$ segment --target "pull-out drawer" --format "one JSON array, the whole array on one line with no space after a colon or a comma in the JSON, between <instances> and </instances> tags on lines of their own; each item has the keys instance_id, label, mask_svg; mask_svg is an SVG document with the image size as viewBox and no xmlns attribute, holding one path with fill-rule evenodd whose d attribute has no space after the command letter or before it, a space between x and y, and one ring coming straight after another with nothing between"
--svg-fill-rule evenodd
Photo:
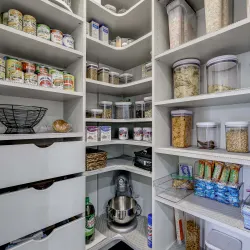
<instances>
[{"instance_id":1,"label":"pull-out drawer","mask_svg":"<svg viewBox=\"0 0 250 250\"><path fill-rule=\"evenodd\" d=\"M14 250L84 250L85 248L84 243L85 245L85 227L84 218L82 218L55 229L53 231L49 236L41 240L35 241L37 240L31 240L15 247L11 249Z\"/></svg>"},{"instance_id":2,"label":"pull-out drawer","mask_svg":"<svg viewBox=\"0 0 250 250\"><path fill-rule=\"evenodd\" d=\"M84 166L84 146L83 142L61 142L59 143L55 143L45 148L40 148L33 144L18 145L4 146L0 146L1 163L0 170L0 189L8 187L52 178L83 172Z\"/></svg>"},{"instance_id":3,"label":"pull-out drawer","mask_svg":"<svg viewBox=\"0 0 250 250\"><path fill-rule=\"evenodd\" d=\"M0 246L9 242L20 238L57 223L77 215L85 212L85 177L81 176L53 183L49 188L42 190L37 190L33 188L29 188L14 192L7 193L0 195Z\"/></svg>"}]
</instances>

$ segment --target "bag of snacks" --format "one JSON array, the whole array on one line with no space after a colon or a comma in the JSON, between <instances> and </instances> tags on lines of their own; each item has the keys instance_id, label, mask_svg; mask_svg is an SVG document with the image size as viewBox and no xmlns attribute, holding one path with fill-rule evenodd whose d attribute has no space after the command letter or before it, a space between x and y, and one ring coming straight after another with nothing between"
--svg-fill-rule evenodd
<instances>
[{"instance_id":1,"label":"bag of snacks","mask_svg":"<svg viewBox=\"0 0 250 250\"><path fill-rule=\"evenodd\" d=\"M212 178L213 181L217 182L219 181L224 167L224 163L222 162L215 162L215 165Z\"/></svg>"},{"instance_id":2,"label":"bag of snacks","mask_svg":"<svg viewBox=\"0 0 250 250\"><path fill-rule=\"evenodd\" d=\"M230 173L230 168L227 164L226 166L224 166L220 179L220 183L225 184L227 184L229 179Z\"/></svg>"},{"instance_id":3,"label":"bag of snacks","mask_svg":"<svg viewBox=\"0 0 250 250\"><path fill-rule=\"evenodd\" d=\"M231 185L235 185L239 184L239 174L241 166L237 164L228 164L226 165L230 167L230 169L229 184Z\"/></svg>"},{"instance_id":4,"label":"bag of snacks","mask_svg":"<svg viewBox=\"0 0 250 250\"><path fill-rule=\"evenodd\" d=\"M205 161L203 160L199 160L198 163L198 177L202 179L204 178L205 168Z\"/></svg>"},{"instance_id":5,"label":"bag of snacks","mask_svg":"<svg viewBox=\"0 0 250 250\"><path fill-rule=\"evenodd\" d=\"M213 179L212 178L213 173L214 169L214 163L215 162L206 160L205 163L205 168L204 179L209 180Z\"/></svg>"}]
</instances>

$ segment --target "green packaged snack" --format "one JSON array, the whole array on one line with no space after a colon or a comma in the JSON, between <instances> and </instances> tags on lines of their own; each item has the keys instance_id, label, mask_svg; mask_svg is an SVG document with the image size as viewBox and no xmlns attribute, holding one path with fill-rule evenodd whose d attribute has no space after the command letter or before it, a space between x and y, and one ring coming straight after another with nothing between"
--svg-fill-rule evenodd
<instances>
[{"instance_id":1,"label":"green packaged snack","mask_svg":"<svg viewBox=\"0 0 250 250\"><path fill-rule=\"evenodd\" d=\"M235 185L239 184L239 174L241 166L237 164L227 164L228 167L230 167L230 173L229 182L231 185Z\"/></svg>"},{"instance_id":2,"label":"green packaged snack","mask_svg":"<svg viewBox=\"0 0 250 250\"><path fill-rule=\"evenodd\" d=\"M230 167L228 166L224 166L220 179L220 183L227 184L228 180L229 180L230 172Z\"/></svg>"},{"instance_id":3,"label":"green packaged snack","mask_svg":"<svg viewBox=\"0 0 250 250\"><path fill-rule=\"evenodd\" d=\"M204 178L205 166L205 161L203 160L199 160L198 163L198 177L202 179Z\"/></svg>"},{"instance_id":4,"label":"green packaged snack","mask_svg":"<svg viewBox=\"0 0 250 250\"><path fill-rule=\"evenodd\" d=\"M216 182L217 182L219 181L224 167L224 163L222 162L215 162L215 167L213 173L212 180Z\"/></svg>"},{"instance_id":5,"label":"green packaged snack","mask_svg":"<svg viewBox=\"0 0 250 250\"><path fill-rule=\"evenodd\" d=\"M205 168L204 179L209 180L213 179L212 178L213 173L214 169L214 163L215 162L206 160L205 163Z\"/></svg>"}]
</instances>

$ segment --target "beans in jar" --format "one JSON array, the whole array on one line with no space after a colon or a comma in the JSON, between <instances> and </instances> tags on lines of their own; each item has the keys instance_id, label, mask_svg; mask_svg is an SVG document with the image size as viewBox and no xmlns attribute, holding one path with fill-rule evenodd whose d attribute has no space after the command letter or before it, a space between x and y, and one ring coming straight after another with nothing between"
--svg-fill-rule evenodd
<instances>
[{"instance_id":1,"label":"beans in jar","mask_svg":"<svg viewBox=\"0 0 250 250\"><path fill-rule=\"evenodd\" d=\"M94 64L89 64L87 67L87 78L94 80L97 80L97 75L98 65Z\"/></svg>"}]
</instances>

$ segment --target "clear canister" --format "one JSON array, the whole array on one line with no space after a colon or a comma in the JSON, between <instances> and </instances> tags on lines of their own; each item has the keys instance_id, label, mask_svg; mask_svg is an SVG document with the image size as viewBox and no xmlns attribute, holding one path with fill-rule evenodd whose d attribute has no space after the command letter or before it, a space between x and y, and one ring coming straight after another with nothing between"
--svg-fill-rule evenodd
<instances>
[{"instance_id":1,"label":"clear canister","mask_svg":"<svg viewBox=\"0 0 250 250\"><path fill-rule=\"evenodd\" d=\"M196 59L184 59L186 60L181 60L176 62L173 66L173 74L174 94L174 98L180 98L199 95L200 91L200 61Z\"/></svg>"},{"instance_id":2,"label":"clear canister","mask_svg":"<svg viewBox=\"0 0 250 250\"><path fill-rule=\"evenodd\" d=\"M148 77L152 77L152 62L148 63L145 65L146 72L146 76Z\"/></svg>"},{"instance_id":3,"label":"clear canister","mask_svg":"<svg viewBox=\"0 0 250 250\"><path fill-rule=\"evenodd\" d=\"M186 148L191 146L192 130L192 111L184 110L174 110L176 111L171 111L172 121L172 145L173 147L182 148Z\"/></svg>"},{"instance_id":4,"label":"clear canister","mask_svg":"<svg viewBox=\"0 0 250 250\"><path fill-rule=\"evenodd\" d=\"M98 81L100 81L104 82L109 83L109 73L110 69L105 67L102 67L98 69Z\"/></svg>"},{"instance_id":5,"label":"clear canister","mask_svg":"<svg viewBox=\"0 0 250 250\"><path fill-rule=\"evenodd\" d=\"M134 106L135 110L135 118L144 118L145 112L144 114L145 110L145 102L143 101L136 101L135 104L135 108Z\"/></svg>"},{"instance_id":6,"label":"clear canister","mask_svg":"<svg viewBox=\"0 0 250 250\"><path fill-rule=\"evenodd\" d=\"M200 249L201 241L200 243L201 238L200 221L200 219L196 217L189 214L185 213L185 231L186 235L185 236L185 240L186 250L200 250Z\"/></svg>"},{"instance_id":7,"label":"clear canister","mask_svg":"<svg viewBox=\"0 0 250 250\"><path fill-rule=\"evenodd\" d=\"M112 119L112 102L110 101L101 101L99 104L99 105L102 109L103 110L102 117L102 118L107 119Z\"/></svg>"},{"instance_id":8,"label":"clear canister","mask_svg":"<svg viewBox=\"0 0 250 250\"><path fill-rule=\"evenodd\" d=\"M224 55L226 56L222 56L214 58L208 61L206 65L207 79L207 84L208 88L207 92L210 93L222 92L232 90L238 89L239 88L238 79L238 65L239 67L238 59L236 56L232 55Z\"/></svg>"},{"instance_id":9,"label":"clear canister","mask_svg":"<svg viewBox=\"0 0 250 250\"><path fill-rule=\"evenodd\" d=\"M124 84L129 83L133 81L133 75L128 73L123 73L125 74L121 74L120 77L120 83Z\"/></svg>"},{"instance_id":10,"label":"clear canister","mask_svg":"<svg viewBox=\"0 0 250 250\"><path fill-rule=\"evenodd\" d=\"M248 146L248 122L227 122L226 124L225 122L226 138L226 148L228 152L233 152L246 153L249 151Z\"/></svg>"},{"instance_id":11,"label":"clear canister","mask_svg":"<svg viewBox=\"0 0 250 250\"><path fill-rule=\"evenodd\" d=\"M117 102L115 103L116 111L116 119L128 119L132 118L131 112L132 108L132 103L130 102Z\"/></svg>"},{"instance_id":12,"label":"clear canister","mask_svg":"<svg viewBox=\"0 0 250 250\"><path fill-rule=\"evenodd\" d=\"M219 123L213 122L201 122L196 124L197 142L197 147L201 149L212 149L219 148L219 141L220 137L219 130Z\"/></svg>"},{"instance_id":13,"label":"clear canister","mask_svg":"<svg viewBox=\"0 0 250 250\"><path fill-rule=\"evenodd\" d=\"M120 76L119 73L115 72L109 72L109 83L118 85L120 80Z\"/></svg>"},{"instance_id":14,"label":"clear canister","mask_svg":"<svg viewBox=\"0 0 250 250\"><path fill-rule=\"evenodd\" d=\"M97 76L98 66L97 64L88 64L87 67L87 78L94 80L97 80Z\"/></svg>"},{"instance_id":15,"label":"clear canister","mask_svg":"<svg viewBox=\"0 0 250 250\"><path fill-rule=\"evenodd\" d=\"M144 98L145 106L145 118L152 118L152 96L150 97L146 97Z\"/></svg>"},{"instance_id":16,"label":"clear canister","mask_svg":"<svg viewBox=\"0 0 250 250\"><path fill-rule=\"evenodd\" d=\"M91 109L91 118L102 118L103 112L103 110L101 109Z\"/></svg>"}]
</instances>

